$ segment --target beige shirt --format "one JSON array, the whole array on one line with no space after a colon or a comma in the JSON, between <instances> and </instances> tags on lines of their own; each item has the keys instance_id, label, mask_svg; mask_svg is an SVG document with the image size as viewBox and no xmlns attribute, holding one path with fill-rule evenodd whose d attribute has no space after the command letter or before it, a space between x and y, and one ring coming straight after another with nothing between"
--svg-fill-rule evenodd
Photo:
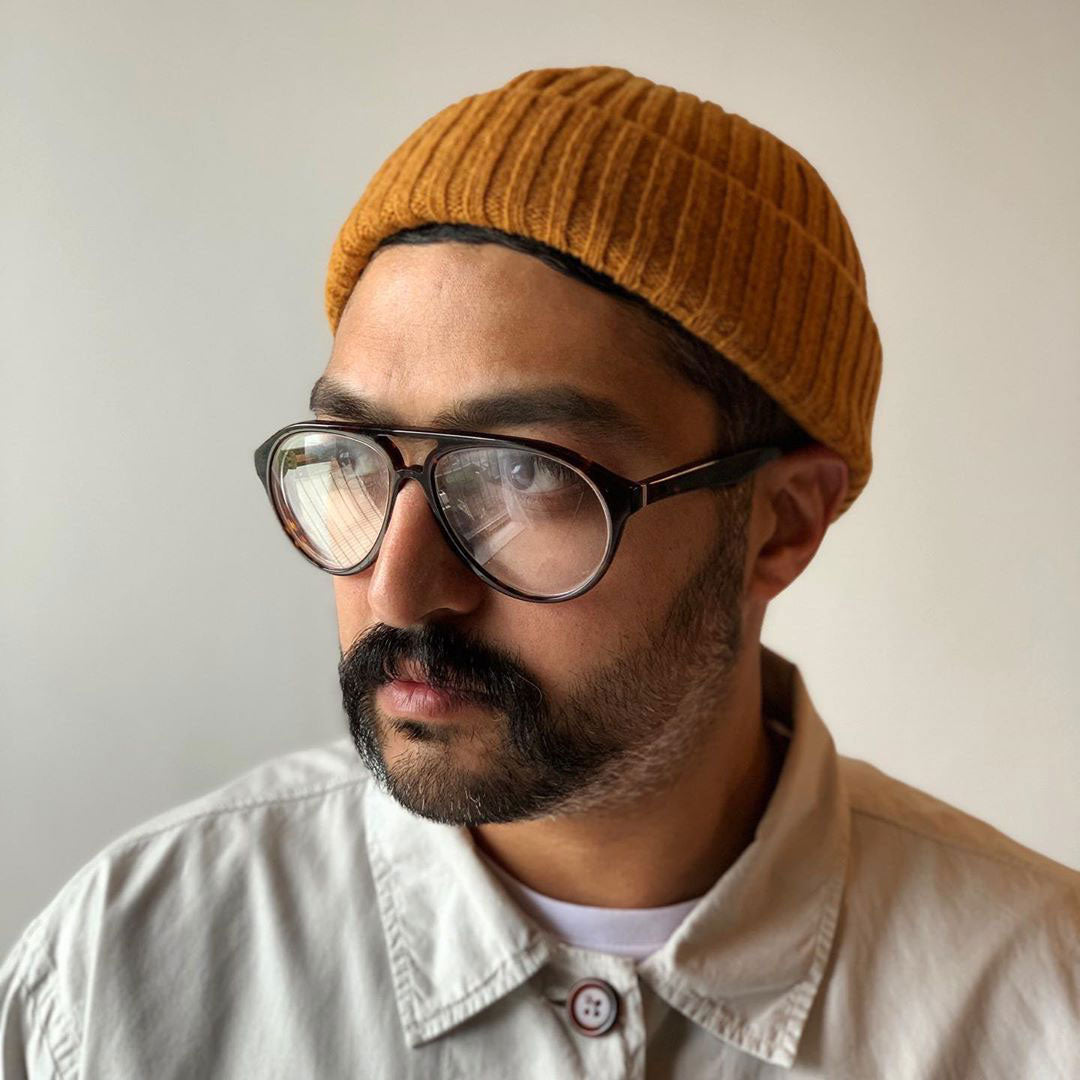
<instances>
[{"instance_id":1,"label":"beige shirt","mask_svg":"<svg viewBox=\"0 0 1080 1080\"><path fill-rule=\"evenodd\" d=\"M25 934L0 971L1 1077L170 1078L576 1078L981 1078L1080 1078L1080 875L1020 847L987 826L858 762L839 758L795 668L768 650L763 653L767 715L787 721L792 734L781 777L754 840L659 950L642 962L564 945L545 933L516 906L463 831L412 817L371 783L347 740L273 761L212 795L155 820L114 843L76 875ZM614 989L618 1019L605 1035L583 1036L567 1017L567 992L584 978L601 979Z\"/></svg>"}]
</instances>

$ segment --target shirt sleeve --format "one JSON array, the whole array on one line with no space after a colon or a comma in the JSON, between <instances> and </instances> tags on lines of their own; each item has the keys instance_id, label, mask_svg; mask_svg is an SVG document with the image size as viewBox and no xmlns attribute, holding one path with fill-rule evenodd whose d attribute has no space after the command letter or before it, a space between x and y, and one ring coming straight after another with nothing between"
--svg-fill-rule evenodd
<instances>
[{"instance_id":1,"label":"shirt sleeve","mask_svg":"<svg viewBox=\"0 0 1080 1080\"><path fill-rule=\"evenodd\" d=\"M76 1077L77 1045L74 1026L60 1000L55 969L36 945L28 930L0 967L0 1080L72 1080Z\"/></svg>"}]
</instances>

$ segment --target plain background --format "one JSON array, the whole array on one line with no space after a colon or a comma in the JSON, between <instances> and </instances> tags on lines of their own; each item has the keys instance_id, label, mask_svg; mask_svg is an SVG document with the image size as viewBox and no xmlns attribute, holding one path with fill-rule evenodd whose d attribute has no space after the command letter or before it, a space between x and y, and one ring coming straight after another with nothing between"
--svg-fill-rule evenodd
<instances>
[{"instance_id":1,"label":"plain background","mask_svg":"<svg viewBox=\"0 0 1080 1080\"><path fill-rule=\"evenodd\" d=\"M534 67L611 63L712 99L790 141L819 168L846 211L863 256L886 359L874 433L875 471L867 490L830 532L812 567L770 607L764 641L796 661L840 748L936 794L1061 861L1080 867L1080 557L1080 304L1080 8L1074 0L910 2L559 0L527 5L460 0L333 2L58 3L26 0L2 10L0 514L0 953L82 862L125 829L276 754L343 734L330 580L295 554L275 523L251 464L252 449L273 430L306 414L307 392L329 356L321 284L333 237L376 166L418 124L445 105Z\"/></svg>"}]
</instances>

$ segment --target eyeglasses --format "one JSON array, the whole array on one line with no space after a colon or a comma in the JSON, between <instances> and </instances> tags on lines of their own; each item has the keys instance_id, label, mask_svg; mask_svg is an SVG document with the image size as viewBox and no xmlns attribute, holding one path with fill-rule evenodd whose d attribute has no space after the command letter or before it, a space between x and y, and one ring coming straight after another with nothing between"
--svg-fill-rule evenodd
<instances>
[{"instance_id":1,"label":"eyeglasses","mask_svg":"<svg viewBox=\"0 0 1080 1080\"><path fill-rule=\"evenodd\" d=\"M375 561L400 489L409 478L419 480L437 522L449 545L473 572L494 589L518 599L545 604L572 599L592 588L609 568L628 517L650 504L690 490L731 486L783 452L777 447L760 448L690 464L634 482L562 446L534 439L501 437L475 432L373 427L342 422L313 420L288 425L269 437L255 452L255 466L278 519L292 543L311 562L330 574L347 575L363 571ZM401 438L435 442L421 465L407 466L395 440Z\"/></svg>"}]
</instances>

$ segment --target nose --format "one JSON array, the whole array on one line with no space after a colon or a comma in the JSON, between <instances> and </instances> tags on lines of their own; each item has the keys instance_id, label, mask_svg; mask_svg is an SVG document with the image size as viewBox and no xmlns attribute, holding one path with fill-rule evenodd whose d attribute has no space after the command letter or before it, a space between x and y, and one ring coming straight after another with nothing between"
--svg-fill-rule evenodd
<instances>
[{"instance_id":1,"label":"nose","mask_svg":"<svg viewBox=\"0 0 1080 1080\"><path fill-rule=\"evenodd\" d=\"M403 627L419 623L427 619L473 611L482 601L489 588L463 562L449 545L436 520L419 479L422 471L418 466L401 470L405 475L375 561L367 579L367 599L372 617L390 626Z\"/></svg>"}]
</instances>

